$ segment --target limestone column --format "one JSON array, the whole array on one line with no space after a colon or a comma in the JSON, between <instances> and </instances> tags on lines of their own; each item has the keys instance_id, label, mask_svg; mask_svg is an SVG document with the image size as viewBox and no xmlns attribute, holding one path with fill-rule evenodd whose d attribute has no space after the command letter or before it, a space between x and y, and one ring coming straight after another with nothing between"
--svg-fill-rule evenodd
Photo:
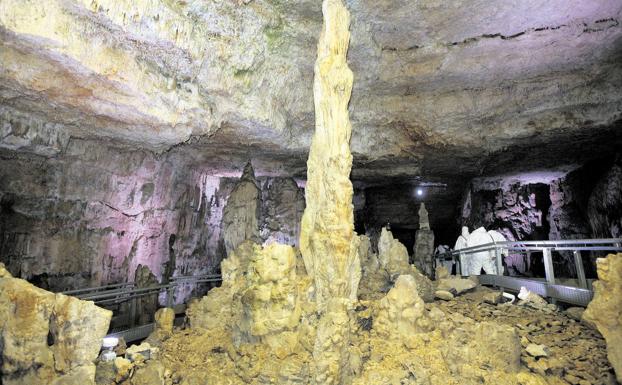
<instances>
[{"instance_id":1,"label":"limestone column","mask_svg":"<svg viewBox=\"0 0 622 385\"><path fill-rule=\"evenodd\" d=\"M418 213L419 217L419 228L416 232L414 250L414 258L415 266L422 272L430 278L434 278L433 264L434 244L434 233L430 228L427 210L424 203L421 203Z\"/></svg>"},{"instance_id":2,"label":"limestone column","mask_svg":"<svg viewBox=\"0 0 622 385\"><path fill-rule=\"evenodd\" d=\"M223 226L225 248L228 255L238 246L246 240L260 241L259 228L261 204L261 191L257 185L257 183L250 160L246 165L241 178L236 185L228 198L227 203L224 209L222 222Z\"/></svg>"},{"instance_id":3,"label":"limestone column","mask_svg":"<svg viewBox=\"0 0 622 385\"><path fill-rule=\"evenodd\" d=\"M349 146L351 129L348 113L348 105L352 89L353 75L346 62L346 58L349 42L349 13L341 0L324 0L322 6L324 21L318 45L318 57L315 65L314 96L316 126L307 164L306 207L302 219L300 245L306 269L314 281L320 320L313 354L315 366L314 384L333 384L348 383L350 374L349 362L350 320L352 304L356 300L358 286L361 274L358 252L358 237L354 231L353 218L353 189L349 178L352 164L352 157Z\"/></svg>"}]
</instances>

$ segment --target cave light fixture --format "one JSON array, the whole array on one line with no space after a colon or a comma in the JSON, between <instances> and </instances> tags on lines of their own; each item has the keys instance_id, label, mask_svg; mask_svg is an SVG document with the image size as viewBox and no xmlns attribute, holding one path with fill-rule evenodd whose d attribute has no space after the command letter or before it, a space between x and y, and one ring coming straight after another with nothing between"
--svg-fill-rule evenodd
<instances>
[{"instance_id":1,"label":"cave light fixture","mask_svg":"<svg viewBox=\"0 0 622 385\"><path fill-rule=\"evenodd\" d=\"M435 182L419 182L415 187L415 196L418 198L423 198L426 194L426 192L432 191L435 189L443 189L443 190L447 188L447 184L443 183Z\"/></svg>"}]
</instances>

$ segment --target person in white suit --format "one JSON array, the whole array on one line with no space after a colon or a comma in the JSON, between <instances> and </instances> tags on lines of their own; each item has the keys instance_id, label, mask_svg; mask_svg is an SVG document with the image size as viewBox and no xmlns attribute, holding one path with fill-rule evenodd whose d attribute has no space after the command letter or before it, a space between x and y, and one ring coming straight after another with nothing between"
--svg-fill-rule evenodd
<instances>
[{"instance_id":1,"label":"person in white suit","mask_svg":"<svg viewBox=\"0 0 622 385\"><path fill-rule=\"evenodd\" d=\"M494 251L481 251L470 254L468 258L470 262L469 261L468 275L480 275L482 268L486 274L498 274L496 263L496 256ZM490 233L486 231L484 227L480 227L471 233L467 241L467 247L472 247L492 243L496 241Z\"/></svg>"},{"instance_id":2,"label":"person in white suit","mask_svg":"<svg viewBox=\"0 0 622 385\"><path fill-rule=\"evenodd\" d=\"M455 243L454 250L460 250L466 248L469 236L469 231L468 227L464 226L462 228L462 234L458 238ZM469 270L467 261L469 260L461 253L459 254L460 266L460 274L464 276L468 275Z\"/></svg>"}]
</instances>

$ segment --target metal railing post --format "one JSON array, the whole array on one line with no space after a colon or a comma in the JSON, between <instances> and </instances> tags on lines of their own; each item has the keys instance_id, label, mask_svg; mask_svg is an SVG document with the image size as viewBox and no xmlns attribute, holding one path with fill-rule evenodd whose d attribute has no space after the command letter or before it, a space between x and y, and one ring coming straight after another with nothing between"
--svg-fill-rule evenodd
<instances>
[{"instance_id":1,"label":"metal railing post","mask_svg":"<svg viewBox=\"0 0 622 385\"><path fill-rule=\"evenodd\" d=\"M499 248L499 246L496 246L495 249L495 256L497 268L497 275L501 275L502 276L504 271L503 270L502 254Z\"/></svg>"},{"instance_id":2,"label":"metal railing post","mask_svg":"<svg viewBox=\"0 0 622 385\"><path fill-rule=\"evenodd\" d=\"M134 327L136 325L136 321L137 301L137 297L135 297L131 299L130 304L130 327Z\"/></svg>"},{"instance_id":3,"label":"metal railing post","mask_svg":"<svg viewBox=\"0 0 622 385\"><path fill-rule=\"evenodd\" d=\"M581 252L577 250L573 251L575 265L576 267L577 276L579 287L587 289L588 288L584 270L583 262Z\"/></svg>"},{"instance_id":4,"label":"metal railing post","mask_svg":"<svg viewBox=\"0 0 622 385\"><path fill-rule=\"evenodd\" d=\"M171 308L173 306L173 302L174 288L172 283L169 283L169 286L167 290L167 307Z\"/></svg>"},{"instance_id":5,"label":"metal railing post","mask_svg":"<svg viewBox=\"0 0 622 385\"><path fill-rule=\"evenodd\" d=\"M543 250L543 254L545 273L547 283L555 285L554 284L556 283L553 265L551 250L550 248L544 248Z\"/></svg>"},{"instance_id":6,"label":"metal railing post","mask_svg":"<svg viewBox=\"0 0 622 385\"><path fill-rule=\"evenodd\" d=\"M454 260L456 263L456 275L458 276L462 276L462 258L459 253L458 256L458 258L454 258Z\"/></svg>"},{"instance_id":7,"label":"metal railing post","mask_svg":"<svg viewBox=\"0 0 622 385\"><path fill-rule=\"evenodd\" d=\"M553 265L551 249L549 248L543 248L543 257L545 270L545 274L547 283L551 285L555 285L556 283L554 271L554 265ZM556 303L556 299L551 297L551 303Z\"/></svg>"}]
</instances>

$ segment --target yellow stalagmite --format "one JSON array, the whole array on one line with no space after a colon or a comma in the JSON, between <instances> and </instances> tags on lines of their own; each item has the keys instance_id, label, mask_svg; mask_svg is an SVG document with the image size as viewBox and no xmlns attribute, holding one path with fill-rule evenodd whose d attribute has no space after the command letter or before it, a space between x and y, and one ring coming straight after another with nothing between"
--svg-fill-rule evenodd
<instances>
[{"instance_id":1,"label":"yellow stalagmite","mask_svg":"<svg viewBox=\"0 0 622 385\"><path fill-rule=\"evenodd\" d=\"M357 296L357 290L361 274L358 252L359 239L354 231L352 198L353 190L349 177L351 172L352 158L349 147L351 128L348 113L348 105L352 89L353 75L346 62L349 39L349 14L341 0L323 0L324 22L318 45L318 56L315 66L314 93L316 126L307 164L306 207L302 220L300 246L306 268L315 285L317 303L320 319L313 353L315 367L314 382L318 384L331 384L348 383L352 377L349 357L351 307Z\"/></svg>"}]
</instances>

